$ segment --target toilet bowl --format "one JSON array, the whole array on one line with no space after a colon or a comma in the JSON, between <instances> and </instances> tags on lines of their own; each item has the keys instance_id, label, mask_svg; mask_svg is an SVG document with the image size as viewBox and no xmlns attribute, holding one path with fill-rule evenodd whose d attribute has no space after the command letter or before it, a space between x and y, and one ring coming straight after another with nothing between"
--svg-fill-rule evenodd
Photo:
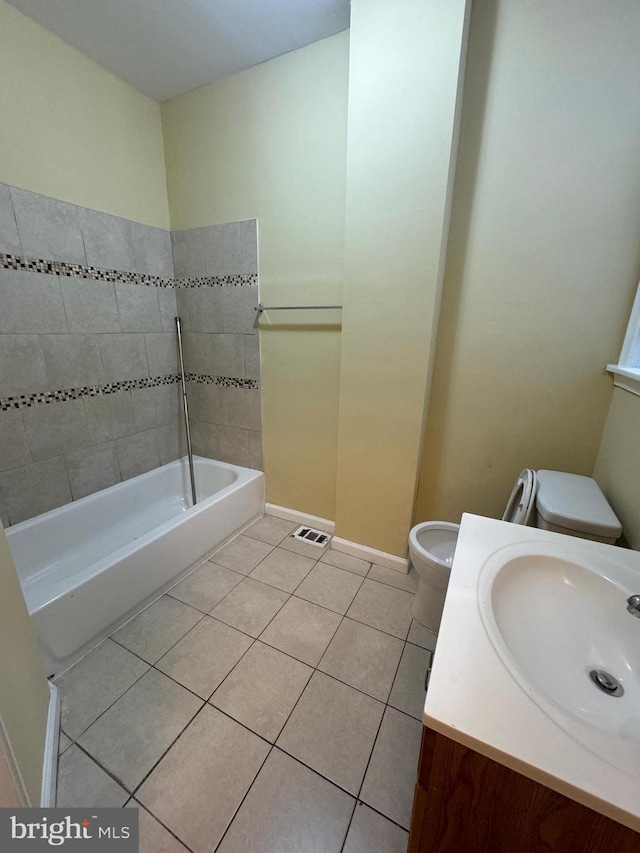
<instances>
[{"instance_id":1,"label":"toilet bowl","mask_svg":"<svg viewBox=\"0 0 640 853\"><path fill-rule=\"evenodd\" d=\"M516 481L501 520L518 524L535 526L575 536L613 544L621 534L621 525L593 478L561 472L524 469ZM418 622L435 632L439 629L460 525L448 522L430 521L413 526L409 536L409 555L418 575L418 585L412 605L412 614Z\"/></svg>"},{"instance_id":2,"label":"toilet bowl","mask_svg":"<svg viewBox=\"0 0 640 853\"><path fill-rule=\"evenodd\" d=\"M434 521L417 525L410 531L409 548L412 562L418 574L418 587L412 603L412 614L417 621L436 632L439 628L460 525L453 523Z\"/></svg>"}]
</instances>

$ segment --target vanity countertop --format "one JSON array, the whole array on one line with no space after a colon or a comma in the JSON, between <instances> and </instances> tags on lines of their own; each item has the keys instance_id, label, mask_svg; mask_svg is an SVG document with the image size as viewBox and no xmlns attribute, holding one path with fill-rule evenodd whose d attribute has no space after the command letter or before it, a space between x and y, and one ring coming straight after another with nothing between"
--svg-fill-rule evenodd
<instances>
[{"instance_id":1,"label":"vanity countertop","mask_svg":"<svg viewBox=\"0 0 640 853\"><path fill-rule=\"evenodd\" d=\"M426 726L582 804L635 830L640 832L640 765L636 775L630 775L592 752L562 728L532 699L504 665L485 629L478 604L478 579L480 570L491 554L504 547L524 542L544 544L572 538L549 532L472 515L464 514L455 556L422 719ZM640 553L615 548L616 557L637 569L640 589ZM586 547L611 551L612 547L580 540ZM638 619L638 655L640 659L640 623ZM622 608L620 618L631 619Z\"/></svg>"}]
</instances>

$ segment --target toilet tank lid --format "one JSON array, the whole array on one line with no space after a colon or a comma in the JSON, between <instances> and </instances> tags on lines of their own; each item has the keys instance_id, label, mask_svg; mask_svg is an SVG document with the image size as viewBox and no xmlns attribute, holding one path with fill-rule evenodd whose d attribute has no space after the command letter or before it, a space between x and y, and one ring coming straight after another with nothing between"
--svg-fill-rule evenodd
<instances>
[{"instance_id":1,"label":"toilet tank lid","mask_svg":"<svg viewBox=\"0 0 640 853\"><path fill-rule=\"evenodd\" d=\"M575 531L611 538L619 538L622 529L620 522L594 479L579 475L541 469L537 472L538 482L538 491L536 505L538 511L546 521Z\"/></svg>"}]
</instances>

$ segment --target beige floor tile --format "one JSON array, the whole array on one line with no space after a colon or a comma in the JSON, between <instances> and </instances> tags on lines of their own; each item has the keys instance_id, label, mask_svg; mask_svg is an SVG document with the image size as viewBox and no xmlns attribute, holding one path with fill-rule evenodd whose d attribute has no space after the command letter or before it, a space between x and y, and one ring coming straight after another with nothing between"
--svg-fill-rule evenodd
<instances>
[{"instance_id":1,"label":"beige floor tile","mask_svg":"<svg viewBox=\"0 0 640 853\"><path fill-rule=\"evenodd\" d=\"M199 621L203 618L202 613L174 598L164 595L136 616L113 635L113 639L140 657L152 664L158 660Z\"/></svg>"},{"instance_id":2,"label":"beige floor tile","mask_svg":"<svg viewBox=\"0 0 640 853\"><path fill-rule=\"evenodd\" d=\"M212 562L245 575L248 575L273 549L274 545L241 534L211 557Z\"/></svg>"},{"instance_id":3,"label":"beige floor tile","mask_svg":"<svg viewBox=\"0 0 640 853\"><path fill-rule=\"evenodd\" d=\"M235 629L208 616L199 623L156 664L157 668L204 699L208 699L233 667L237 663L253 642L251 638Z\"/></svg>"},{"instance_id":4,"label":"beige floor tile","mask_svg":"<svg viewBox=\"0 0 640 853\"><path fill-rule=\"evenodd\" d=\"M405 828L409 829L421 742L422 726L420 722L392 708L387 707L359 798Z\"/></svg>"},{"instance_id":5,"label":"beige floor tile","mask_svg":"<svg viewBox=\"0 0 640 853\"><path fill-rule=\"evenodd\" d=\"M76 739L135 682L149 669L147 664L108 638L55 682L61 693L61 726L71 738Z\"/></svg>"},{"instance_id":6,"label":"beige floor tile","mask_svg":"<svg viewBox=\"0 0 640 853\"><path fill-rule=\"evenodd\" d=\"M214 708L205 706L140 788L136 797L195 853L209 853L214 850L260 768L270 749L267 743Z\"/></svg>"},{"instance_id":7,"label":"beige floor tile","mask_svg":"<svg viewBox=\"0 0 640 853\"><path fill-rule=\"evenodd\" d=\"M168 595L183 602L202 612L208 613L219 601L238 584L242 581L242 575L207 561L178 584L170 589Z\"/></svg>"},{"instance_id":8,"label":"beige floor tile","mask_svg":"<svg viewBox=\"0 0 640 853\"><path fill-rule=\"evenodd\" d=\"M328 544L322 547L295 538L288 536L280 542L280 547L292 552L309 558L315 561L321 558L323 554L327 552L329 548ZM296 529L300 526L297 524Z\"/></svg>"},{"instance_id":9,"label":"beige floor tile","mask_svg":"<svg viewBox=\"0 0 640 853\"><path fill-rule=\"evenodd\" d=\"M212 696L211 703L271 742L275 741L311 676L313 671L310 667L260 642L256 642Z\"/></svg>"},{"instance_id":10,"label":"beige floor tile","mask_svg":"<svg viewBox=\"0 0 640 853\"><path fill-rule=\"evenodd\" d=\"M126 808L137 808L139 813L139 853L184 853L187 849L146 810L139 803L132 799L127 804Z\"/></svg>"},{"instance_id":11,"label":"beige floor tile","mask_svg":"<svg viewBox=\"0 0 640 853\"><path fill-rule=\"evenodd\" d=\"M269 554L255 570L251 573L251 577L287 592L293 592L309 573L314 565L314 561L306 557L278 547Z\"/></svg>"},{"instance_id":12,"label":"beige floor tile","mask_svg":"<svg viewBox=\"0 0 640 853\"><path fill-rule=\"evenodd\" d=\"M244 531L244 535L269 543L273 545L277 545L288 535L296 529L296 525L290 522L269 515L265 515Z\"/></svg>"},{"instance_id":13,"label":"beige floor tile","mask_svg":"<svg viewBox=\"0 0 640 853\"><path fill-rule=\"evenodd\" d=\"M80 740L80 744L131 792L138 785L202 705L201 700L167 677L152 669L93 724Z\"/></svg>"},{"instance_id":14,"label":"beige floor tile","mask_svg":"<svg viewBox=\"0 0 640 853\"><path fill-rule=\"evenodd\" d=\"M260 582L251 578L246 578L233 590L211 611L211 615L229 625L257 638L271 620L289 598L289 594L272 586Z\"/></svg>"},{"instance_id":15,"label":"beige floor tile","mask_svg":"<svg viewBox=\"0 0 640 853\"><path fill-rule=\"evenodd\" d=\"M340 853L354 804L353 798L293 759L274 749L269 756L216 853Z\"/></svg>"},{"instance_id":16,"label":"beige floor tile","mask_svg":"<svg viewBox=\"0 0 640 853\"><path fill-rule=\"evenodd\" d=\"M407 574L378 565L373 563L369 572L368 578L406 591L411 593L415 593L418 582L418 574L412 566Z\"/></svg>"},{"instance_id":17,"label":"beige floor tile","mask_svg":"<svg viewBox=\"0 0 640 853\"><path fill-rule=\"evenodd\" d=\"M411 625L407 639L409 642L427 649L434 650L436 645L437 635L432 631L424 626L416 620L412 619Z\"/></svg>"},{"instance_id":18,"label":"beige floor tile","mask_svg":"<svg viewBox=\"0 0 640 853\"><path fill-rule=\"evenodd\" d=\"M326 564L317 563L295 591L296 596L312 602L342 614L345 614L363 581L357 575Z\"/></svg>"},{"instance_id":19,"label":"beige floor tile","mask_svg":"<svg viewBox=\"0 0 640 853\"><path fill-rule=\"evenodd\" d=\"M361 559L348 555L329 547L321 557L321 561L361 576L366 576L370 568L371 563Z\"/></svg>"},{"instance_id":20,"label":"beige floor tile","mask_svg":"<svg viewBox=\"0 0 640 853\"><path fill-rule=\"evenodd\" d=\"M394 679L403 649L402 641L378 630L347 618L342 622L318 665L319 669L383 702L387 701Z\"/></svg>"},{"instance_id":21,"label":"beige floor tile","mask_svg":"<svg viewBox=\"0 0 640 853\"><path fill-rule=\"evenodd\" d=\"M316 666L332 638L342 618L337 614L312 603L292 597L283 607L261 635L260 640L312 666Z\"/></svg>"},{"instance_id":22,"label":"beige floor tile","mask_svg":"<svg viewBox=\"0 0 640 853\"><path fill-rule=\"evenodd\" d=\"M59 745L58 754L61 755L72 745L71 739L66 736L64 732L60 731L59 738Z\"/></svg>"},{"instance_id":23,"label":"beige floor tile","mask_svg":"<svg viewBox=\"0 0 640 853\"><path fill-rule=\"evenodd\" d=\"M347 613L349 617L398 637L403 640L406 638L411 619L410 605L414 595L368 579L365 579Z\"/></svg>"},{"instance_id":24,"label":"beige floor tile","mask_svg":"<svg viewBox=\"0 0 640 853\"><path fill-rule=\"evenodd\" d=\"M332 678L319 672L315 672L278 739L277 745L296 758L351 793L357 794L367 766L384 709L383 704Z\"/></svg>"},{"instance_id":25,"label":"beige floor tile","mask_svg":"<svg viewBox=\"0 0 640 853\"><path fill-rule=\"evenodd\" d=\"M398 853L406 853L408 842L408 832L391 822L362 803L358 803L351 823L344 848L342 853Z\"/></svg>"},{"instance_id":26,"label":"beige floor tile","mask_svg":"<svg viewBox=\"0 0 640 853\"><path fill-rule=\"evenodd\" d=\"M117 808L123 806L129 797L128 792L119 785L76 745L72 745L60 758L58 772L57 806L66 808L81 807L94 807Z\"/></svg>"},{"instance_id":27,"label":"beige floor tile","mask_svg":"<svg viewBox=\"0 0 640 853\"><path fill-rule=\"evenodd\" d=\"M422 719L426 695L425 678L430 656L430 651L408 643L405 646L389 700L390 705L420 720Z\"/></svg>"}]
</instances>

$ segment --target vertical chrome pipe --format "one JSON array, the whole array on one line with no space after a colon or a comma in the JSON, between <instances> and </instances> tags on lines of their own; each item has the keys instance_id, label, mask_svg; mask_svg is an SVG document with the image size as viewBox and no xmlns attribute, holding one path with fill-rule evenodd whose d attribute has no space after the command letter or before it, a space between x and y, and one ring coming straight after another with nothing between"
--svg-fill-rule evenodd
<instances>
[{"instance_id":1,"label":"vertical chrome pipe","mask_svg":"<svg viewBox=\"0 0 640 853\"><path fill-rule=\"evenodd\" d=\"M195 506L197 502L196 494L194 469L190 430L188 412L188 407L184 366L183 351L181 331L181 317L175 316L178 344L180 374L186 437L188 456L192 498L192 505Z\"/></svg>"}]
</instances>

